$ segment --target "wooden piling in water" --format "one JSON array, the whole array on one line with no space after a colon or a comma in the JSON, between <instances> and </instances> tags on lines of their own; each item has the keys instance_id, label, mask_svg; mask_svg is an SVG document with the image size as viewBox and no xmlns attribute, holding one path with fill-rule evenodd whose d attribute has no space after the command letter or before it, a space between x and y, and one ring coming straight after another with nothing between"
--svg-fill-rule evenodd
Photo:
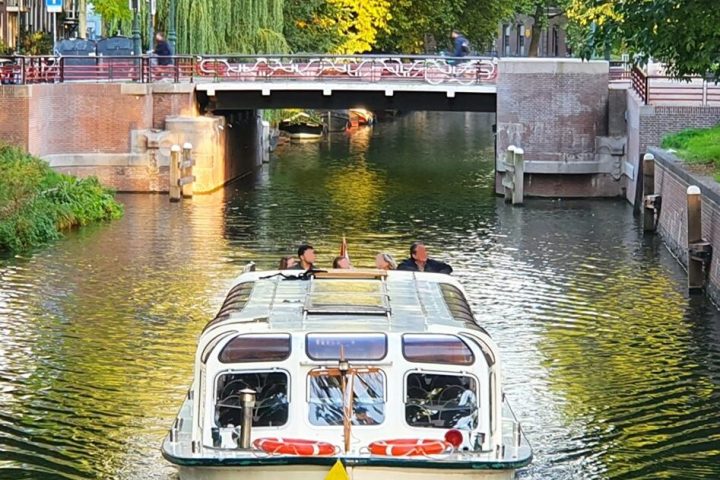
<instances>
[{"instance_id":1,"label":"wooden piling in water","mask_svg":"<svg viewBox=\"0 0 720 480\"><path fill-rule=\"evenodd\" d=\"M661 199L660 195L655 195L654 186L655 156L650 153L646 153L643 158L643 163L642 167L643 175L643 202L644 206L643 215L643 228L645 232L650 232L655 231L659 214L660 203Z\"/></svg>"},{"instance_id":2,"label":"wooden piling in water","mask_svg":"<svg viewBox=\"0 0 720 480\"><path fill-rule=\"evenodd\" d=\"M688 289L691 293L702 291L705 287L707 272L707 267L709 266L712 253L712 245L702 238L702 202L700 188L694 185L690 185L687 190L687 231L688 253L687 267L688 275Z\"/></svg>"},{"instance_id":3,"label":"wooden piling in water","mask_svg":"<svg viewBox=\"0 0 720 480\"><path fill-rule=\"evenodd\" d=\"M181 147L174 143L171 148L169 175L169 198L171 202L178 202L181 198L181 189L179 181L181 175L180 171L181 155Z\"/></svg>"},{"instance_id":4,"label":"wooden piling in water","mask_svg":"<svg viewBox=\"0 0 720 480\"><path fill-rule=\"evenodd\" d=\"M192 198L193 194L193 183L195 179L192 172L195 162L192 156L192 144L188 142L183 144L182 151L182 157L179 182L183 199L184 198Z\"/></svg>"},{"instance_id":5,"label":"wooden piling in water","mask_svg":"<svg viewBox=\"0 0 720 480\"><path fill-rule=\"evenodd\" d=\"M513 161L514 167L513 185L514 184L512 199L512 205L522 205L524 202L524 151L522 148L516 147L514 151Z\"/></svg>"}]
</instances>

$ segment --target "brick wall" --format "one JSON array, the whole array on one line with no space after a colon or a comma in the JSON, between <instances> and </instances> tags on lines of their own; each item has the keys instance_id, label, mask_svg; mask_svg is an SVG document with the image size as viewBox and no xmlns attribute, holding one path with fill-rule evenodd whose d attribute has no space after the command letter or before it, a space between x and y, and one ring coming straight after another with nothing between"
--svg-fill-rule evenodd
<instances>
[{"instance_id":1,"label":"brick wall","mask_svg":"<svg viewBox=\"0 0 720 480\"><path fill-rule=\"evenodd\" d=\"M596 136L607 136L608 110L608 62L582 62L571 59L502 59L499 64L497 87L497 160L499 165L508 146L513 145L523 147L526 162L555 162L562 164L594 161ZM549 196L592 196L617 195L619 191L617 182L608 175L548 175L534 174L527 169L525 191L526 195Z\"/></svg>"},{"instance_id":2,"label":"brick wall","mask_svg":"<svg viewBox=\"0 0 720 480\"><path fill-rule=\"evenodd\" d=\"M33 85L29 122L30 135L28 148L31 153L40 156L58 153L130 153L130 130L152 128L152 95L126 93L122 84L66 84Z\"/></svg>"},{"instance_id":3,"label":"brick wall","mask_svg":"<svg viewBox=\"0 0 720 480\"><path fill-rule=\"evenodd\" d=\"M628 113L627 117L628 139L628 162L632 164L638 173L639 163L649 146L660 146L663 136L689 128L707 128L720 123L720 107L684 106L656 105L642 105L636 94L628 89L627 94ZM627 199L634 204L636 184L629 182L627 193Z\"/></svg>"},{"instance_id":4,"label":"brick wall","mask_svg":"<svg viewBox=\"0 0 720 480\"><path fill-rule=\"evenodd\" d=\"M182 115L183 116L194 116L198 115L197 103L195 97L194 89L191 90L182 92L174 92L154 91L152 96L153 106L153 111L152 128L159 129L165 129L165 117ZM161 83L155 87L162 87Z\"/></svg>"},{"instance_id":5,"label":"brick wall","mask_svg":"<svg viewBox=\"0 0 720 480\"><path fill-rule=\"evenodd\" d=\"M28 145L29 127L28 116L29 118L30 90L30 86L0 85L0 141L9 143L27 149Z\"/></svg>"},{"instance_id":6,"label":"brick wall","mask_svg":"<svg viewBox=\"0 0 720 480\"><path fill-rule=\"evenodd\" d=\"M689 172L674 156L656 148L650 147L650 151L656 156L655 175L655 193L662 195L662 206L658 224L658 233L671 251L683 266L687 267L687 189L691 184L700 187L702 198L702 237L713 244L713 254L710 266L707 292L716 303L720 303L720 187L714 179Z\"/></svg>"}]
</instances>

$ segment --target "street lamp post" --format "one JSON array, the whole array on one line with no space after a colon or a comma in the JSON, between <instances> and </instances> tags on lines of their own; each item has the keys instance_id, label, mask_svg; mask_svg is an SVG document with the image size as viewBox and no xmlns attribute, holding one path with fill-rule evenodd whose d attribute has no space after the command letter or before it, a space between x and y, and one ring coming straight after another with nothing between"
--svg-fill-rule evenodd
<instances>
[{"instance_id":1,"label":"street lamp post","mask_svg":"<svg viewBox=\"0 0 720 480\"><path fill-rule=\"evenodd\" d=\"M139 0L130 0L130 7L133 12L132 32L133 44L133 51L134 55L138 56L142 55L142 51L140 31L139 20Z\"/></svg>"},{"instance_id":2,"label":"street lamp post","mask_svg":"<svg viewBox=\"0 0 720 480\"><path fill-rule=\"evenodd\" d=\"M168 28L168 41L170 45L172 54L175 55L176 51L176 43L177 37L176 32L175 15L176 11L175 6L175 0L170 0L169 5Z\"/></svg>"}]
</instances>

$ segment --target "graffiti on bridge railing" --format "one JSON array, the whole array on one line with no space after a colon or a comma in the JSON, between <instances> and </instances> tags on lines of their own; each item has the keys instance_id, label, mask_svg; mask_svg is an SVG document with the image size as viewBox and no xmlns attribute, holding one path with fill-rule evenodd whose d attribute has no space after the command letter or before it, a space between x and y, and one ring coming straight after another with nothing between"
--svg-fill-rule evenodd
<instances>
[{"instance_id":1,"label":"graffiti on bridge railing","mask_svg":"<svg viewBox=\"0 0 720 480\"><path fill-rule=\"evenodd\" d=\"M180 56L170 57L170 65L158 65L158 57L148 56L139 57L127 56L99 57L83 56L49 56L37 57L15 56L0 58L3 83L21 84L36 83L56 83L74 81L128 81L148 83L159 81L186 82L205 81L252 81L321 80L367 82L392 82L471 85L494 83L497 75L497 59L477 57L454 59L446 57L379 57L375 56L275 57Z\"/></svg>"},{"instance_id":2,"label":"graffiti on bridge railing","mask_svg":"<svg viewBox=\"0 0 720 480\"><path fill-rule=\"evenodd\" d=\"M198 64L200 76L242 81L265 80L277 79L282 80L302 80L327 79L339 81L347 80L367 82L390 81L408 82L417 81L433 84L451 83L469 85L494 82L497 74L497 60L485 58L464 58L461 62L442 57L408 59L389 57L334 57L301 59L257 58L250 62L233 61L225 57L202 57Z\"/></svg>"}]
</instances>

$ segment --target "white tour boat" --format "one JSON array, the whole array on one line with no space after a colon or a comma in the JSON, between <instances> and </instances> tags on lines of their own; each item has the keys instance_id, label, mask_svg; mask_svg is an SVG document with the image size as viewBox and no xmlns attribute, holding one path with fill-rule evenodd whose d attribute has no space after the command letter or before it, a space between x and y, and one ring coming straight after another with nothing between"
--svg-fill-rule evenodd
<instances>
[{"instance_id":1,"label":"white tour boat","mask_svg":"<svg viewBox=\"0 0 720 480\"><path fill-rule=\"evenodd\" d=\"M531 463L531 449L503 394L499 350L473 315L462 287L456 279L444 274L370 270L334 270L313 272L290 271L246 272L236 279L215 319L209 322L199 338L193 381L179 413L162 445L163 456L178 467L180 479L321 480L326 478L369 479L513 479L517 469Z\"/></svg>"}]
</instances>

